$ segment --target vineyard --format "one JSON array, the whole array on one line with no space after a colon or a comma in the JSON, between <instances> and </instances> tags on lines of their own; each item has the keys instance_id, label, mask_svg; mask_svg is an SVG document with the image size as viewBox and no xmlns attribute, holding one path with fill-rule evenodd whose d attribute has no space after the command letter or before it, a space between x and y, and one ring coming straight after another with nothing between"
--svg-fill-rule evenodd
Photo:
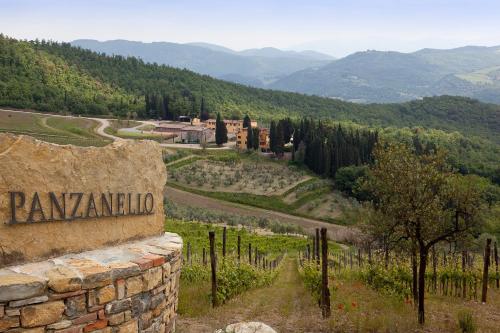
<instances>
[{"instance_id":1,"label":"vineyard","mask_svg":"<svg viewBox=\"0 0 500 333\"><path fill-rule=\"evenodd\" d=\"M258 287L270 285L280 270L280 262L289 252L293 253L304 247L308 240L304 237L277 235L260 235L242 226L236 227L223 227L210 224L169 220L165 223L167 231L178 233L184 240L183 256L184 260L181 278L181 293L179 303L179 313L192 315L204 313L213 305L221 304L243 292ZM215 293L211 289L211 274L213 270L213 263L215 263L217 276ZM214 232L213 254L211 254L211 246L209 236L210 232Z\"/></svg>"},{"instance_id":2,"label":"vineyard","mask_svg":"<svg viewBox=\"0 0 500 333\"><path fill-rule=\"evenodd\" d=\"M299 254L298 260L300 274L306 287L323 310L326 306L330 312L330 295L335 295L346 282L358 281L371 288L384 297L399 299L401 303L408 307L416 306L418 301L416 288L418 288L413 257L405 255L404 251L391 251L373 250L369 247L329 250L326 257L319 253L320 242L316 236ZM430 302L439 302L442 307L448 307L459 299L464 305L457 314L458 324L463 332L473 332L479 327L490 325L492 323L479 323L474 315L478 305L491 303L495 307L500 305L500 284L499 261L497 244L487 240L483 253L454 249L450 246L446 248L433 248L428 271L425 276L425 293ZM339 303L337 310L345 310L345 306L356 307L356 303L349 304ZM327 270L326 285L323 280L325 265ZM485 332L496 332L485 328Z\"/></svg>"}]
</instances>

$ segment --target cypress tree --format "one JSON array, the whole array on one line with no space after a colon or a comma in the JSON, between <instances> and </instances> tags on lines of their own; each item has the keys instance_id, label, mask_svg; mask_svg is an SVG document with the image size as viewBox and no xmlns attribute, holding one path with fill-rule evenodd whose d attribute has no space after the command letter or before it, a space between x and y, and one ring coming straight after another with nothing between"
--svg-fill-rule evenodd
<instances>
[{"instance_id":1,"label":"cypress tree","mask_svg":"<svg viewBox=\"0 0 500 333\"><path fill-rule=\"evenodd\" d=\"M251 120L249 116L247 115L246 114L243 120L243 128L246 128L251 127Z\"/></svg>"},{"instance_id":2,"label":"cypress tree","mask_svg":"<svg viewBox=\"0 0 500 333\"><path fill-rule=\"evenodd\" d=\"M251 126L247 126L249 127L246 127L247 135L247 145L246 145L248 150L251 150L253 147L253 130Z\"/></svg>"},{"instance_id":3,"label":"cypress tree","mask_svg":"<svg viewBox=\"0 0 500 333\"><path fill-rule=\"evenodd\" d=\"M221 146L228 141L227 133L227 129L225 124L220 114L221 113L217 113L216 124L215 134L216 140L216 145Z\"/></svg>"},{"instance_id":4,"label":"cypress tree","mask_svg":"<svg viewBox=\"0 0 500 333\"><path fill-rule=\"evenodd\" d=\"M276 124L274 120L272 120L270 126L270 131L269 135L270 141L270 150L273 152L275 152L276 140Z\"/></svg>"},{"instance_id":5,"label":"cypress tree","mask_svg":"<svg viewBox=\"0 0 500 333\"><path fill-rule=\"evenodd\" d=\"M255 150L259 150L260 146L260 129L257 127L252 129L253 133L253 140L252 145L253 143L253 149Z\"/></svg>"},{"instance_id":6,"label":"cypress tree","mask_svg":"<svg viewBox=\"0 0 500 333\"><path fill-rule=\"evenodd\" d=\"M209 119L209 114L205 104L205 100L203 96L201 99L200 112L200 119L201 121L205 121Z\"/></svg>"},{"instance_id":7,"label":"cypress tree","mask_svg":"<svg viewBox=\"0 0 500 333\"><path fill-rule=\"evenodd\" d=\"M278 122L275 133L275 154L279 156L283 155L284 149L284 145L283 128L283 124L282 122Z\"/></svg>"}]
</instances>

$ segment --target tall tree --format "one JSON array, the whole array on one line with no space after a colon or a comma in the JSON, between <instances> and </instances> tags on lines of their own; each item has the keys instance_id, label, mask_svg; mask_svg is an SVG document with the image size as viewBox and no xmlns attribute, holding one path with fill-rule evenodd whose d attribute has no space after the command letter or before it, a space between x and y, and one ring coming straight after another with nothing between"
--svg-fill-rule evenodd
<instances>
[{"instance_id":1,"label":"tall tree","mask_svg":"<svg viewBox=\"0 0 500 333\"><path fill-rule=\"evenodd\" d=\"M284 145L283 128L283 124L282 122L278 122L275 133L274 153L279 156L282 156L284 152Z\"/></svg>"},{"instance_id":2,"label":"tall tree","mask_svg":"<svg viewBox=\"0 0 500 333\"><path fill-rule=\"evenodd\" d=\"M227 129L225 124L220 114L221 113L217 113L216 124L215 134L216 140L216 145L221 146L228 141L227 133Z\"/></svg>"},{"instance_id":3,"label":"tall tree","mask_svg":"<svg viewBox=\"0 0 500 333\"><path fill-rule=\"evenodd\" d=\"M251 127L251 120L249 116L247 115L246 114L243 120L243 128L246 128Z\"/></svg>"},{"instance_id":4,"label":"tall tree","mask_svg":"<svg viewBox=\"0 0 500 333\"><path fill-rule=\"evenodd\" d=\"M276 123L273 119L270 124L269 138L270 140L270 150L273 152L275 152L276 138Z\"/></svg>"},{"instance_id":5,"label":"tall tree","mask_svg":"<svg viewBox=\"0 0 500 333\"><path fill-rule=\"evenodd\" d=\"M209 113L206 106L205 102L205 98L203 97L201 98L200 113L200 119L201 121L205 121L209 119Z\"/></svg>"},{"instance_id":6,"label":"tall tree","mask_svg":"<svg viewBox=\"0 0 500 333\"><path fill-rule=\"evenodd\" d=\"M369 173L365 188L369 190L374 198L373 208L382 218L375 221L368 230L373 230L376 235L381 235L386 239L390 238L410 242L410 248L415 248L418 255L413 259L418 261L418 320L422 325L425 321L425 276L429 251L435 245L443 241L453 241L471 234L481 226L478 214L482 206L482 189L475 180L456 174L452 174L445 162L445 157L441 152L421 155L414 154L407 146L389 144L384 146L378 146L375 151L375 163Z\"/></svg>"},{"instance_id":7,"label":"tall tree","mask_svg":"<svg viewBox=\"0 0 500 333\"><path fill-rule=\"evenodd\" d=\"M259 150L260 146L260 129L257 127L256 127L252 129L253 133L253 140L252 145L254 150Z\"/></svg>"},{"instance_id":8,"label":"tall tree","mask_svg":"<svg viewBox=\"0 0 500 333\"><path fill-rule=\"evenodd\" d=\"M249 126L245 128L247 129L242 129L247 131L247 145L246 145L248 150L254 149L253 148L253 130L251 126Z\"/></svg>"}]
</instances>

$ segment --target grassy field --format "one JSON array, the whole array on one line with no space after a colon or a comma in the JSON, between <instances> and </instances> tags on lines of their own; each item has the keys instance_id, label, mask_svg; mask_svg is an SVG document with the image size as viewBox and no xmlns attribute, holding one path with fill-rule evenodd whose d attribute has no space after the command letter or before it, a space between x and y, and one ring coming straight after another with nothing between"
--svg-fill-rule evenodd
<instances>
[{"instance_id":1,"label":"grassy field","mask_svg":"<svg viewBox=\"0 0 500 333\"><path fill-rule=\"evenodd\" d=\"M98 125L97 121L81 118L65 118L46 115L5 111L0 111L0 132L9 132L15 134L29 135L44 141L60 144L71 144L81 146L103 146L111 142L95 133L95 129Z\"/></svg>"},{"instance_id":2,"label":"grassy field","mask_svg":"<svg viewBox=\"0 0 500 333\"><path fill-rule=\"evenodd\" d=\"M319 178L308 171L289 164L285 161L277 161L254 154L240 153L232 151L208 151L188 152L181 150L166 155L168 178L168 185L177 189L217 199L309 218L319 219L324 221L347 225L354 224L356 215L360 208L356 201L346 198L337 191L333 191L333 183L329 180Z\"/></svg>"}]
</instances>

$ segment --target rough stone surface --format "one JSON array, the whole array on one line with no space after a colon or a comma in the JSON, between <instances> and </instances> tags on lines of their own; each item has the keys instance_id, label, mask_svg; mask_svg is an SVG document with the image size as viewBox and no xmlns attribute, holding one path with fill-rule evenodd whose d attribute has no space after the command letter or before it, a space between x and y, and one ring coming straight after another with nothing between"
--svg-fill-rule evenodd
<instances>
[{"instance_id":1,"label":"rough stone surface","mask_svg":"<svg viewBox=\"0 0 500 333\"><path fill-rule=\"evenodd\" d=\"M164 220L162 201L162 193L166 178L166 171L161 156L161 147L154 141L119 140L103 148L90 147L62 146L39 141L31 137L0 134L0 204L0 221L9 221L11 217L9 201L9 191L23 191L26 195L26 205L18 211L20 221L25 221L35 192L39 193L42 206L46 210L45 215L50 216L48 192L61 193L81 192L86 193L153 193L154 202L153 215L133 215L93 218L84 221L36 223L10 225L0 222L0 242L3 250L0 255L0 267L22 262L33 261L55 256L62 253L77 252L98 248L111 243L115 244L162 233ZM84 234L85 240L81 241ZM84 201L82 207L86 205Z\"/></svg>"},{"instance_id":2,"label":"rough stone surface","mask_svg":"<svg viewBox=\"0 0 500 333\"><path fill-rule=\"evenodd\" d=\"M23 274L19 274L9 271L2 273L0 270L0 302L23 299L34 297L41 295L45 292L46 286L46 281L37 277Z\"/></svg>"},{"instance_id":3,"label":"rough stone surface","mask_svg":"<svg viewBox=\"0 0 500 333\"><path fill-rule=\"evenodd\" d=\"M49 279L48 287L58 293L63 293L80 290L82 286L82 280L75 270L65 266L57 266L45 272L45 276Z\"/></svg>"},{"instance_id":4,"label":"rough stone surface","mask_svg":"<svg viewBox=\"0 0 500 333\"><path fill-rule=\"evenodd\" d=\"M119 326L118 325L117 333L134 333L138 332L138 321L136 320L132 320L128 322Z\"/></svg>"},{"instance_id":5,"label":"rough stone surface","mask_svg":"<svg viewBox=\"0 0 500 333\"><path fill-rule=\"evenodd\" d=\"M269 326L263 323L259 322L242 322L240 323L232 324L227 326L224 330L218 330L214 333L278 333Z\"/></svg>"},{"instance_id":6,"label":"rough stone surface","mask_svg":"<svg viewBox=\"0 0 500 333\"><path fill-rule=\"evenodd\" d=\"M33 327L45 325L54 323L60 320L65 309L65 304L61 301L56 301L35 305L33 305L22 308L21 313L21 322L23 327Z\"/></svg>"},{"instance_id":7,"label":"rough stone surface","mask_svg":"<svg viewBox=\"0 0 500 333\"><path fill-rule=\"evenodd\" d=\"M163 278L162 271L162 267L155 267L148 270L143 274L144 280L144 289L149 290L153 289L160 285L162 282Z\"/></svg>"},{"instance_id":8,"label":"rough stone surface","mask_svg":"<svg viewBox=\"0 0 500 333\"><path fill-rule=\"evenodd\" d=\"M71 297L66 299L66 308L65 312L66 316L71 317L69 318L80 316L86 313L86 299L85 295L78 295L80 296Z\"/></svg>"},{"instance_id":9,"label":"rough stone surface","mask_svg":"<svg viewBox=\"0 0 500 333\"><path fill-rule=\"evenodd\" d=\"M22 300L14 301L9 302L9 307L20 307L26 305L41 303L45 302L49 300L49 297L45 295L44 296L40 296L32 298Z\"/></svg>"},{"instance_id":10,"label":"rough stone surface","mask_svg":"<svg viewBox=\"0 0 500 333\"><path fill-rule=\"evenodd\" d=\"M105 304L110 302L116 298L116 291L114 285L109 285L99 289L97 293L97 300L99 305Z\"/></svg>"}]
</instances>

